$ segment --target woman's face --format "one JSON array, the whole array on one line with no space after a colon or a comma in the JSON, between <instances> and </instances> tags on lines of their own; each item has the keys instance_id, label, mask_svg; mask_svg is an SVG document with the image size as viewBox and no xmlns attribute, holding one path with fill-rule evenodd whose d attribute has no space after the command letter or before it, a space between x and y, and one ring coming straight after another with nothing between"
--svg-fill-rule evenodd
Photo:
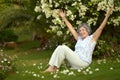
<instances>
[{"instance_id":1,"label":"woman's face","mask_svg":"<svg viewBox=\"0 0 120 80\"><path fill-rule=\"evenodd\" d=\"M82 38L83 39L85 39L88 35L89 37L89 34L86 29L87 28L81 27L80 26L79 33Z\"/></svg>"}]
</instances>

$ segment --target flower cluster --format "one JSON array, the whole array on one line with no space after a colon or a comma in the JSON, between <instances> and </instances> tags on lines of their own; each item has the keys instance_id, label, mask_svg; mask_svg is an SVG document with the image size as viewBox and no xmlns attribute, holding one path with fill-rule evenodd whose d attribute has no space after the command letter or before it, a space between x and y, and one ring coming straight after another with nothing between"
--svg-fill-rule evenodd
<instances>
[{"instance_id":1,"label":"flower cluster","mask_svg":"<svg viewBox=\"0 0 120 80\"><path fill-rule=\"evenodd\" d=\"M101 10L107 11L111 5L112 7L114 5L113 1L114 2L113 0L102 0L102 1L98 3L98 8L97 9L98 11Z\"/></svg>"},{"instance_id":2,"label":"flower cluster","mask_svg":"<svg viewBox=\"0 0 120 80\"><path fill-rule=\"evenodd\" d=\"M13 72L15 70L15 66L14 59L6 54L4 54L2 48L0 51L0 76L2 76L2 77L3 80L6 76L7 78L8 73ZM1 78L0 78L0 79L1 79Z\"/></svg>"},{"instance_id":3,"label":"flower cluster","mask_svg":"<svg viewBox=\"0 0 120 80\"><path fill-rule=\"evenodd\" d=\"M35 7L34 11L37 12L43 13L46 17L46 18L50 18L52 22L49 29L48 28L47 32L56 32L58 36L64 35L62 31L60 30L65 28L65 25L61 19L58 14L60 8L61 9L62 9L66 11L66 15L68 18L72 23L75 27L76 29L78 24L82 23L82 21L86 21L86 24L87 22L89 26L94 25L96 25L97 19L98 21L98 15L99 17L98 11L101 12L99 11L104 11L106 12L110 7L114 5L114 1L112 0L104 0L100 1L96 0L92 0L88 1L88 4L84 4L82 0L71 0L73 1L69 0L67 1L59 0L41 0L37 2L37 6ZM119 16L115 18L112 18L109 22L109 24L114 24L114 26L118 26L120 24L119 17ZM115 12L119 12L120 10L119 6L115 6L114 10ZM37 19L40 19L40 15L41 15L43 14L39 14ZM96 9L96 11L94 10L92 9ZM53 30L55 29L57 28L57 30ZM95 17L90 17L93 16ZM60 32L57 32L58 31Z\"/></svg>"}]
</instances>

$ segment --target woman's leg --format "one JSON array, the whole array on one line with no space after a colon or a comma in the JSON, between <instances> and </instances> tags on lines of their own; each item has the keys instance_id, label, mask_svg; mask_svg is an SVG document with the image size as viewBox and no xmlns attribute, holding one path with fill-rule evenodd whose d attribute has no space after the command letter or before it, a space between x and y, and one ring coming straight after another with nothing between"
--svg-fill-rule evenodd
<instances>
[{"instance_id":1,"label":"woman's leg","mask_svg":"<svg viewBox=\"0 0 120 80\"><path fill-rule=\"evenodd\" d=\"M49 65L54 66L56 66L58 69L64 60L65 58L65 52L62 45L59 45L55 50L53 53L49 62Z\"/></svg>"},{"instance_id":2,"label":"woman's leg","mask_svg":"<svg viewBox=\"0 0 120 80\"><path fill-rule=\"evenodd\" d=\"M52 72L57 70L57 68L59 68L63 60L65 59L64 52L61 45L59 45L55 50L52 55L50 59L49 64L50 66L44 71L47 72Z\"/></svg>"},{"instance_id":3,"label":"woman's leg","mask_svg":"<svg viewBox=\"0 0 120 80\"><path fill-rule=\"evenodd\" d=\"M75 51L73 51L68 47L65 45L63 45L63 49L65 53L65 58L68 62L70 64L71 68L78 69L87 67L89 64L86 62L80 59L78 55L73 52Z\"/></svg>"},{"instance_id":4,"label":"woman's leg","mask_svg":"<svg viewBox=\"0 0 120 80\"><path fill-rule=\"evenodd\" d=\"M87 66L89 65L85 62L79 59L79 57L68 47L64 45L61 45L57 47L53 53L50 59L49 64L50 65L47 70L51 71L55 70L60 67L60 66L64 60L65 59L70 63L71 67L78 69L78 68L82 68Z\"/></svg>"}]
</instances>

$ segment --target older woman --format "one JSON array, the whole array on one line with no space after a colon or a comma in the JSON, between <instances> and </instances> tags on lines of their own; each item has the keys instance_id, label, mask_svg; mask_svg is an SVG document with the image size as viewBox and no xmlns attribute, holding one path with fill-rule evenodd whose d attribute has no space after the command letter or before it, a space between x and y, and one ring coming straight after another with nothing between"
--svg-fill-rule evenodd
<instances>
[{"instance_id":1,"label":"older woman","mask_svg":"<svg viewBox=\"0 0 120 80\"><path fill-rule=\"evenodd\" d=\"M84 68L89 66L91 64L92 60L92 54L96 44L96 42L100 36L107 22L112 10L112 8L108 10L102 23L98 28L92 35L91 33L91 31L90 27L86 26L88 25L84 23L80 25L79 26L78 30L76 31L68 20L67 20L65 12L62 11L62 9L59 13L60 16L63 20L74 37L77 42L75 46L75 51L71 50L70 48L65 45L60 45L56 48L51 57L49 63L49 67L44 71L47 72L53 72L57 70L65 59L67 60L71 67L71 68L76 69Z\"/></svg>"}]
</instances>

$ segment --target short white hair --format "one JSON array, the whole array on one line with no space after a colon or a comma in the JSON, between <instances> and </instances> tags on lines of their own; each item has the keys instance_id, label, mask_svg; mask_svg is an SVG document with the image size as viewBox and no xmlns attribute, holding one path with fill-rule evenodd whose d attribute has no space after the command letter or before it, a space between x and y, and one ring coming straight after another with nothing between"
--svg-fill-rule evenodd
<instances>
[{"instance_id":1,"label":"short white hair","mask_svg":"<svg viewBox=\"0 0 120 80\"><path fill-rule=\"evenodd\" d=\"M84 27L90 36L91 32L92 32L91 27L90 27L85 23L81 23L83 24L79 24L77 32L79 33L79 29L82 27Z\"/></svg>"}]
</instances>

